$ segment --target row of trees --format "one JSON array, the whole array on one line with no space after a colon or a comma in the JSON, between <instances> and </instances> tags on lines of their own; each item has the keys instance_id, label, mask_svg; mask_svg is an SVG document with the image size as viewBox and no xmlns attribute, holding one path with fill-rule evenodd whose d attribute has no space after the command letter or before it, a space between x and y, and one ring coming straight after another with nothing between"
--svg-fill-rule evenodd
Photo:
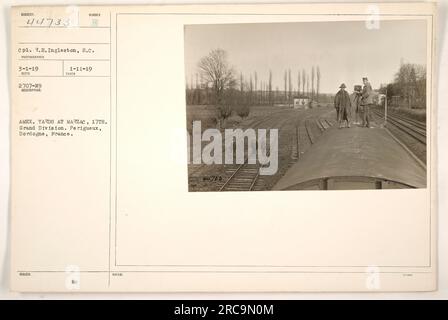
<instances>
[{"instance_id":1,"label":"row of trees","mask_svg":"<svg viewBox=\"0 0 448 320\"><path fill-rule=\"evenodd\" d=\"M426 70L425 66L416 64L406 63L401 63L400 67L395 76L394 82L386 85L382 85L380 89L380 93L386 94L389 104L393 106L411 108L426 108Z\"/></svg>"},{"instance_id":2,"label":"row of trees","mask_svg":"<svg viewBox=\"0 0 448 320\"><path fill-rule=\"evenodd\" d=\"M230 66L226 51L219 49L214 49L206 56L201 59L198 64L198 73L195 74L195 78L192 76L187 87L187 104L212 104L220 106L226 104L249 105L258 105L291 104L294 96L308 96L311 100L318 101L320 96L320 86L321 74L319 66L311 67L311 74L307 73L305 69L297 71L296 85L293 84L294 81L291 69L284 70L284 86L281 91L277 85L274 90L272 82L274 78L270 70L267 79L261 79L256 71L248 76L238 73Z\"/></svg>"}]
</instances>

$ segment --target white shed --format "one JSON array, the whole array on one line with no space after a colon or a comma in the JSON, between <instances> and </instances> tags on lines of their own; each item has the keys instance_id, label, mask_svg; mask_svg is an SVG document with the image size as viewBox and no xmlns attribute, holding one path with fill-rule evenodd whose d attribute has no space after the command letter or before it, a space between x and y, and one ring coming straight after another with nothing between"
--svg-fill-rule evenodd
<instances>
[{"instance_id":1,"label":"white shed","mask_svg":"<svg viewBox=\"0 0 448 320\"><path fill-rule=\"evenodd\" d=\"M302 108L307 109L309 106L310 98L306 96L296 96L293 98L294 108L295 109Z\"/></svg>"}]
</instances>

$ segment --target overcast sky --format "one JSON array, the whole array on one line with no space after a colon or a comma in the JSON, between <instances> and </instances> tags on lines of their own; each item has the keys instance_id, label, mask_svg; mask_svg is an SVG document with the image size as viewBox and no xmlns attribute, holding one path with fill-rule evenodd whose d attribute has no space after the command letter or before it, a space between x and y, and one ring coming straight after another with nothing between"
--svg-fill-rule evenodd
<instances>
[{"instance_id":1,"label":"overcast sky","mask_svg":"<svg viewBox=\"0 0 448 320\"><path fill-rule=\"evenodd\" d=\"M381 21L379 30L367 30L364 21L356 22L319 22L205 25L190 25L185 27L185 52L186 74L188 82L197 72L197 64L201 57L206 55L213 49L220 48L227 51L230 64L248 78L250 73L257 71L259 80L267 81L270 68L273 73L273 90L277 86L283 91L283 70L291 68L294 90L297 88L297 71L305 68L310 75L312 65L319 65L321 72L321 93L334 93L343 81L351 91L354 84L362 84L362 76L368 76L374 88L378 88L380 84L392 81L401 61L426 65L426 20L408 20L406 21Z\"/></svg>"}]
</instances>

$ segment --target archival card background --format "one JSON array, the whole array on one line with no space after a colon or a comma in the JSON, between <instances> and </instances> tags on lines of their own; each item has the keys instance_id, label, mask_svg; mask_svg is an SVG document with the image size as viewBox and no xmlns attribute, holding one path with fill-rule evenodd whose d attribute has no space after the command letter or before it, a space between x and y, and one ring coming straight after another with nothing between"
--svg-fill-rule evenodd
<instances>
[{"instance_id":1,"label":"archival card background","mask_svg":"<svg viewBox=\"0 0 448 320\"><path fill-rule=\"evenodd\" d=\"M184 24L360 20L366 12L365 4L312 5L202 6L80 7L81 12L94 11L111 18L100 22L110 26L110 80L92 79L67 83L49 80L45 94L30 96L17 93L18 79L12 72L12 195L12 249L11 288L20 291L66 291L67 265L80 268L80 291L368 291L365 283L371 269L378 270L381 284L379 291L422 291L435 289L436 273L435 138L435 101L433 91L434 42L433 38L434 16L432 4L383 4L379 6L383 19L426 19L428 28L428 131L431 142L428 146L428 188L415 190L271 192L236 193L187 193L186 141L178 139L180 132L185 132ZM109 120L110 125L98 135L73 137L66 139L21 139L15 134L19 119L29 117L101 117ZM20 65L14 53L18 43L36 40L37 31L18 27L19 20L15 14L24 8L14 8L12 12L12 70ZM97 35L87 29L72 30L71 41L92 41ZM66 7L25 9L43 14L64 14ZM61 42L67 36L56 29L51 38ZM340 206L343 197L349 198L352 206ZM20 276L20 272L30 271L31 276Z\"/></svg>"}]
</instances>

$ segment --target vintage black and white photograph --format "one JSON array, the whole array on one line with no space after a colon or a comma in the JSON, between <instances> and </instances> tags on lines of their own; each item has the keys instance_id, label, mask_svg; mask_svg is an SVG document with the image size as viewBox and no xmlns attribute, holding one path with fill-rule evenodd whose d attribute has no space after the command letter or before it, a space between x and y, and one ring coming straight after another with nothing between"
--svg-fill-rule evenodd
<instances>
[{"instance_id":1,"label":"vintage black and white photograph","mask_svg":"<svg viewBox=\"0 0 448 320\"><path fill-rule=\"evenodd\" d=\"M374 23L364 21L334 21L190 25L184 27L185 47L185 92L188 140L188 191L337 190L427 188L427 120L428 108L427 89L428 49L426 20L404 19L398 20L379 20Z\"/></svg>"}]
</instances>

